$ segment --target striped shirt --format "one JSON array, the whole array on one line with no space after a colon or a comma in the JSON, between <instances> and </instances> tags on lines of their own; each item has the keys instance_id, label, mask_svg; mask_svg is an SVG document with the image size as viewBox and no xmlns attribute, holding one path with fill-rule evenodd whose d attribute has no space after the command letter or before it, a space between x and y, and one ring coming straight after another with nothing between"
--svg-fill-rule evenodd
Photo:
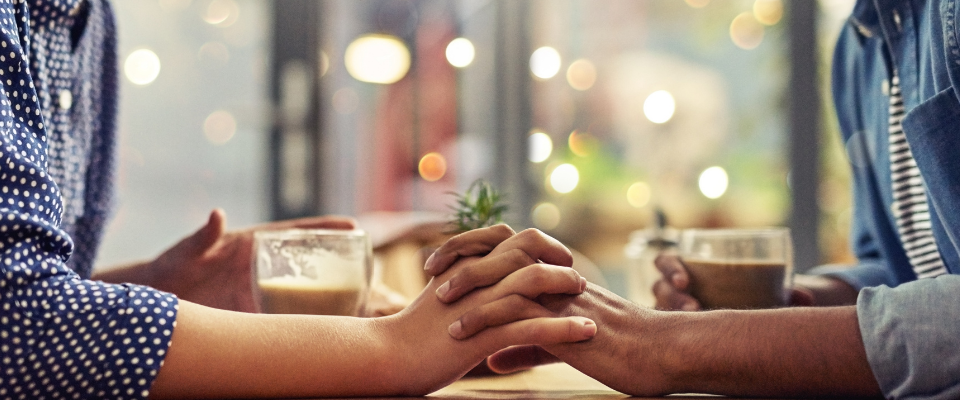
<instances>
[{"instance_id":1,"label":"striped shirt","mask_svg":"<svg viewBox=\"0 0 960 400\"><path fill-rule=\"evenodd\" d=\"M895 73L890 84L889 131L891 178L893 191L893 202L891 210L895 219L900 237L908 258L918 279L938 276L947 273L932 232L931 221L925 186L901 125L905 114L899 80Z\"/></svg>"}]
</instances>

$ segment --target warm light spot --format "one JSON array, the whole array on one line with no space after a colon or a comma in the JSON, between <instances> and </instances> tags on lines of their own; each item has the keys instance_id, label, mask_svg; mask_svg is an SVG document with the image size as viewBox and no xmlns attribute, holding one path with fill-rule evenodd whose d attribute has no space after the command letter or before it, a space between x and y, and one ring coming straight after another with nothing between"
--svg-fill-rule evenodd
<instances>
[{"instance_id":1,"label":"warm light spot","mask_svg":"<svg viewBox=\"0 0 960 400\"><path fill-rule=\"evenodd\" d=\"M637 208L641 208L647 205L651 198L651 191L649 185L644 182L634 182L627 190L627 199L630 205Z\"/></svg>"},{"instance_id":2,"label":"warm light spot","mask_svg":"<svg viewBox=\"0 0 960 400\"><path fill-rule=\"evenodd\" d=\"M753 7L753 13L756 20L765 25L771 26L777 24L782 19L783 13L783 4L781 0L755 0Z\"/></svg>"},{"instance_id":3,"label":"warm light spot","mask_svg":"<svg viewBox=\"0 0 960 400\"><path fill-rule=\"evenodd\" d=\"M568 164L561 164L552 171L549 178L550 186L556 191L560 193L568 193L575 189L579 181L579 173L575 166Z\"/></svg>"},{"instance_id":4,"label":"warm light spot","mask_svg":"<svg viewBox=\"0 0 960 400\"><path fill-rule=\"evenodd\" d=\"M552 152L553 146L550 136L543 132L537 131L528 136L528 159L534 163L540 163L548 159Z\"/></svg>"},{"instance_id":5,"label":"warm light spot","mask_svg":"<svg viewBox=\"0 0 960 400\"><path fill-rule=\"evenodd\" d=\"M532 212L531 217L533 224L538 228L544 230L550 230L556 228L560 222L560 209L555 205L548 202L540 203L535 206Z\"/></svg>"},{"instance_id":6,"label":"warm light spot","mask_svg":"<svg viewBox=\"0 0 960 400\"><path fill-rule=\"evenodd\" d=\"M471 41L465 38L456 38L449 43L445 52L448 62L455 67L462 68L469 66L475 58L475 49Z\"/></svg>"},{"instance_id":7,"label":"warm light spot","mask_svg":"<svg viewBox=\"0 0 960 400\"><path fill-rule=\"evenodd\" d=\"M447 168L447 164L445 158L440 154L435 152L431 152L422 157L419 163L419 172L421 177L425 180L433 182L439 180L445 175Z\"/></svg>"},{"instance_id":8,"label":"warm light spot","mask_svg":"<svg viewBox=\"0 0 960 400\"><path fill-rule=\"evenodd\" d=\"M319 76L323 78L329 70L330 64L329 58L326 52L320 50L319 69Z\"/></svg>"},{"instance_id":9,"label":"warm light spot","mask_svg":"<svg viewBox=\"0 0 960 400\"><path fill-rule=\"evenodd\" d=\"M372 34L359 37L348 46L345 55L345 65L350 75L359 81L372 83L389 84L396 82L403 78L409 70L410 64L410 54L405 44L399 39L393 36Z\"/></svg>"},{"instance_id":10,"label":"warm light spot","mask_svg":"<svg viewBox=\"0 0 960 400\"><path fill-rule=\"evenodd\" d=\"M210 2L203 15L203 20L209 24L221 27L227 27L235 23L239 16L239 6L232 0L214 0Z\"/></svg>"},{"instance_id":11,"label":"warm light spot","mask_svg":"<svg viewBox=\"0 0 960 400\"><path fill-rule=\"evenodd\" d=\"M708 5L710 1L711 0L685 0L688 5L694 8L702 8Z\"/></svg>"},{"instance_id":12,"label":"warm light spot","mask_svg":"<svg viewBox=\"0 0 960 400\"><path fill-rule=\"evenodd\" d=\"M566 77L568 82L571 87L577 90L584 91L590 89L595 83L597 76L596 69L592 62L586 59L579 59L570 64L567 70Z\"/></svg>"},{"instance_id":13,"label":"warm light spot","mask_svg":"<svg viewBox=\"0 0 960 400\"><path fill-rule=\"evenodd\" d=\"M713 166L703 171L699 178L699 187L702 194L708 198L713 199L721 197L727 190L729 181L728 176L725 170L718 166Z\"/></svg>"},{"instance_id":14,"label":"warm light spot","mask_svg":"<svg viewBox=\"0 0 960 400\"><path fill-rule=\"evenodd\" d=\"M584 158L594 152L599 145L597 139L588 133L582 133L575 130L568 136L568 145L571 151L576 155Z\"/></svg>"},{"instance_id":15,"label":"warm light spot","mask_svg":"<svg viewBox=\"0 0 960 400\"><path fill-rule=\"evenodd\" d=\"M160 71L161 64L159 58L153 51L146 49L139 49L127 56L124 65L124 73L128 80L137 85L146 85L152 83L157 77Z\"/></svg>"},{"instance_id":16,"label":"warm light spot","mask_svg":"<svg viewBox=\"0 0 960 400\"><path fill-rule=\"evenodd\" d=\"M659 90L649 95L644 102L643 108L644 114L649 121L659 124L669 121L674 116L676 104L673 96L668 92L664 90Z\"/></svg>"},{"instance_id":17,"label":"warm light spot","mask_svg":"<svg viewBox=\"0 0 960 400\"><path fill-rule=\"evenodd\" d=\"M758 47L762 41L764 36L764 28L762 24L755 19L753 13L745 12L738 15L732 22L730 26L730 36L735 45L743 49L749 50Z\"/></svg>"},{"instance_id":18,"label":"warm light spot","mask_svg":"<svg viewBox=\"0 0 960 400\"><path fill-rule=\"evenodd\" d=\"M219 110L210 114L205 120L203 126L204 135L212 144L219 145L224 144L233 138L236 132L237 126L234 116L229 112L223 110Z\"/></svg>"},{"instance_id":19,"label":"warm light spot","mask_svg":"<svg viewBox=\"0 0 960 400\"><path fill-rule=\"evenodd\" d=\"M561 58L557 50L551 47L545 47L541 47L534 51L530 59L530 68L534 76L541 79L549 79L555 76L559 71L561 67Z\"/></svg>"}]
</instances>

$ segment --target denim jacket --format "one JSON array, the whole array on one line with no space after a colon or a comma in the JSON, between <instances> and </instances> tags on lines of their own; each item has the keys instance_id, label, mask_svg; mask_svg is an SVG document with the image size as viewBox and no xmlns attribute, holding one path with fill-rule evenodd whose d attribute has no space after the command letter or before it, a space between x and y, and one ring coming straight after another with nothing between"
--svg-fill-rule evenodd
<instances>
[{"instance_id":1,"label":"denim jacket","mask_svg":"<svg viewBox=\"0 0 960 400\"><path fill-rule=\"evenodd\" d=\"M833 93L843 138L853 171L854 212L851 242L860 263L852 269L830 273L861 290L858 300L858 317L869 363L886 398L960 398L960 288L960 256L960 89L960 46L957 16L960 6L957 0L859 0L847 25L843 29L835 51L833 69ZM906 115L901 125L926 185L934 236L950 275L917 281L900 241L891 207L893 202L889 154L889 81L894 70L899 75Z\"/></svg>"}]
</instances>

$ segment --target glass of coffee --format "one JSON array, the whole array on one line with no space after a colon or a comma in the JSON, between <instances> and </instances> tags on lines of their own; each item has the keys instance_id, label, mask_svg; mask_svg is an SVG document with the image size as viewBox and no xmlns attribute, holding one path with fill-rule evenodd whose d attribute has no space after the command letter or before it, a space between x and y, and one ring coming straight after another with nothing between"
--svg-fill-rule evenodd
<instances>
[{"instance_id":1,"label":"glass of coffee","mask_svg":"<svg viewBox=\"0 0 960 400\"><path fill-rule=\"evenodd\" d=\"M254 243L254 265L260 296L262 312L276 314L301 314L355 316L361 315L365 307L372 271L372 254L370 240L363 230L285 230L255 232Z\"/></svg>"},{"instance_id":2,"label":"glass of coffee","mask_svg":"<svg viewBox=\"0 0 960 400\"><path fill-rule=\"evenodd\" d=\"M698 300L704 309L755 309L780 307L787 304L789 291L792 281L792 245L789 229L783 228L761 229L693 229L683 231L680 242L680 255L690 275L690 294Z\"/></svg>"}]
</instances>

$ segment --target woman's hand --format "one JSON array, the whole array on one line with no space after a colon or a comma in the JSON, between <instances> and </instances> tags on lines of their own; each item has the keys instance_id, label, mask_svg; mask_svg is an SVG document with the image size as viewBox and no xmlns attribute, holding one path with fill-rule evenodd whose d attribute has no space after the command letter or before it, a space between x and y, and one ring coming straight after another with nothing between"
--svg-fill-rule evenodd
<instances>
[{"instance_id":1,"label":"woman's hand","mask_svg":"<svg viewBox=\"0 0 960 400\"><path fill-rule=\"evenodd\" d=\"M351 218L328 216L298 219L264 224L241 230L227 232L225 214L221 209L212 211L206 224L198 230L165 251L152 261L97 274L94 278L112 282L128 282L146 285L176 294L180 299L219 309L248 312L257 311L253 294L252 249L254 232L262 230L305 229L354 229L355 223Z\"/></svg>"},{"instance_id":2,"label":"woman's hand","mask_svg":"<svg viewBox=\"0 0 960 400\"><path fill-rule=\"evenodd\" d=\"M390 338L388 348L393 350L397 379L407 385L402 394L420 395L432 392L456 380L497 350L516 345L545 345L583 341L595 335L598 329L592 320L577 316L559 316L536 303L535 299L544 294L561 294L574 295L582 293L587 283L574 269L546 264L520 265L527 262L521 259L504 259L492 253L484 257L460 258L450 270L433 279L428 286L414 302L399 314L382 319L384 324L383 330ZM494 260L500 260L504 267L513 271L498 283L473 291L452 304L443 304L433 293L453 277L466 271L486 268ZM467 340L458 340L450 335L458 333L460 317L471 310L500 309L507 306L511 311L509 320L486 319L483 330Z\"/></svg>"},{"instance_id":3,"label":"woman's hand","mask_svg":"<svg viewBox=\"0 0 960 400\"><path fill-rule=\"evenodd\" d=\"M501 224L486 228L473 230L453 237L436 250L425 263L425 271L431 275L439 275L445 271L459 259L473 256L486 255L481 261L465 266L447 279L436 291L437 298L446 303L452 303L476 288L492 285L518 269L540 262L565 267L571 267L573 262L572 254L565 246L555 239L535 229L528 229L516 234L509 226Z\"/></svg>"}]
</instances>

